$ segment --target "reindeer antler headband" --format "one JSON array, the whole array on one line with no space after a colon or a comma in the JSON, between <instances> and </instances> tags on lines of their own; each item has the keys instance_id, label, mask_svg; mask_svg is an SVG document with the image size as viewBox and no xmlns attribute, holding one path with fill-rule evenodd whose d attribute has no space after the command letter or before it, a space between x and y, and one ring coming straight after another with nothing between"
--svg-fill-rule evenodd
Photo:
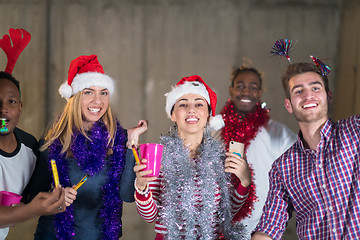
<instances>
[{"instance_id":1,"label":"reindeer antler headband","mask_svg":"<svg viewBox=\"0 0 360 240\"><path fill-rule=\"evenodd\" d=\"M5 34L1 40L0 38L0 47L2 48L5 53L7 57L7 65L5 69L5 72L10 74L14 71L13 70L18 58L26 46L27 46L30 41L31 37L30 33L23 29L16 29L10 28L9 31L9 35Z\"/></svg>"}]
</instances>

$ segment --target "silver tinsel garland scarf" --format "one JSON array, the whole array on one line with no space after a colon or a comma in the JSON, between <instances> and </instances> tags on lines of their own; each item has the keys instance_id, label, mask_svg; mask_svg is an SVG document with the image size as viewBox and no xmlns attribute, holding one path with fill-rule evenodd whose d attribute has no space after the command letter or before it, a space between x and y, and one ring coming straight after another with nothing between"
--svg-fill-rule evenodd
<instances>
[{"instance_id":1,"label":"silver tinsel garland scarf","mask_svg":"<svg viewBox=\"0 0 360 240\"><path fill-rule=\"evenodd\" d=\"M163 176L161 182L163 193L160 197L161 205L159 209L159 215L168 232L165 239L192 239L196 240L201 239L218 239L222 236L226 239L245 239L245 231L244 226L240 223L232 224L231 203L230 197L235 190L230 183L230 175L224 171L225 150L223 145L218 141L210 137L210 133L205 133L203 141L198 150L198 157L191 160L189 152L176 132L173 131L167 136L161 136L161 142L164 146L164 150L162 160L163 170L162 168ZM220 204L216 198L216 194L220 192L221 196Z\"/></svg>"}]
</instances>

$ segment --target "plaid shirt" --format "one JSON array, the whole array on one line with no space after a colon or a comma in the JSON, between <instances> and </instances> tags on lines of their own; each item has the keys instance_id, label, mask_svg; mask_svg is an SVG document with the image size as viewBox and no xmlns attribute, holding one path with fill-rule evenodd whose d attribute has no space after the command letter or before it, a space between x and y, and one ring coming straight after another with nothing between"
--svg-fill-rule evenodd
<instances>
[{"instance_id":1,"label":"plaid shirt","mask_svg":"<svg viewBox=\"0 0 360 240\"><path fill-rule=\"evenodd\" d=\"M278 159L274 163L269 173L270 189L261 219L255 230L266 233L274 239L281 239L292 212L296 214L297 235L301 239L360 239L360 182L359 178L360 162L360 114L336 123L328 120L321 129L321 139L316 151L304 148L300 133L297 142Z\"/></svg>"}]
</instances>

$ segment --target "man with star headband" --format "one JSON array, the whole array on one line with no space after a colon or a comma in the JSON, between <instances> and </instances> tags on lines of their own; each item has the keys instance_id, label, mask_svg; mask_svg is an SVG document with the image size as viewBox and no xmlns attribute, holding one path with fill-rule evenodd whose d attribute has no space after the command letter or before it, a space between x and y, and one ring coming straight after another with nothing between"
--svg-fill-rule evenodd
<instances>
[{"instance_id":1,"label":"man with star headband","mask_svg":"<svg viewBox=\"0 0 360 240\"><path fill-rule=\"evenodd\" d=\"M282 77L282 82L285 93L285 107L289 113L293 114L298 122L300 129L297 141L282 155L275 161L269 174L269 191L261 219L252 237L253 240L268 239L281 239L289 219L294 212L296 216L296 231L299 239L360 239L360 186L360 180L359 176L360 168L360 115L355 115L343 120L335 122L329 118L329 106L332 101L332 94L330 90L327 75L331 69L314 57L310 56L314 63L299 62L289 65Z\"/></svg>"}]
</instances>

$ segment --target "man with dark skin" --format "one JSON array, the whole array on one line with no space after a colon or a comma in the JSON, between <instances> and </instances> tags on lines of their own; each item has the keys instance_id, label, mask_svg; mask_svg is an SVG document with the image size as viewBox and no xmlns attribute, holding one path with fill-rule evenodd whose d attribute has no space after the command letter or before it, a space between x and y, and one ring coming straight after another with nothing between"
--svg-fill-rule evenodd
<instances>
[{"instance_id":1,"label":"man with dark skin","mask_svg":"<svg viewBox=\"0 0 360 240\"><path fill-rule=\"evenodd\" d=\"M261 84L260 77L255 71L247 70L243 69L241 73L240 71L234 79L231 86L229 88L229 93L232 101L235 106L234 110L235 110L238 115L244 118L249 113L254 111L261 98L263 90Z\"/></svg>"},{"instance_id":2,"label":"man with dark skin","mask_svg":"<svg viewBox=\"0 0 360 240\"><path fill-rule=\"evenodd\" d=\"M236 215L234 220L242 222L246 227L249 233L254 229L260 218L268 190L268 173L274 160L290 147L296 139L296 135L284 125L269 118L269 111L261 106L262 103L261 98L263 91L262 75L257 69L248 67L235 68L232 73L231 84L229 87L229 93L231 98L224 107L221 113L226 126L222 130L222 136L228 149L230 141L242 142L245 146L245 156L253 173L253 179L248 199L241 212Z\"/></svg>"},{"instance_id":3,"label":"man with dark skin","mask_svg":"<svg viewBox=\"0 0 360 240\"><path fill-rule=\"evenodd\" d=\"M8 131L1 131L0 136L0 149L8 153L14 152L17 146L17 141L14 132L22 112L22 103L20 100L20 93L16 85L11 80L4 78L0 78L0 118L5 121L5 125Z\"/></svg>"},{"instance_id":4,"label":"man with dark skin","mask_svg":"<svg viewBox=\"0 0 360 240\"><path fill-rule=\"evenodd\" d=\"M1 121L0 144L0 172L3 172L0 176L0 191L7 191L22 195L25 203L28 199L27 193L24 190L28 183L34 170L38 154L38 142L33 136L16 127L22 112L22 106L19 82L10 74L2 71L0 73L0 117ZM5 238L9 228L4 228L0 230L0 239Z\"/></svg>"}]
</instances>

